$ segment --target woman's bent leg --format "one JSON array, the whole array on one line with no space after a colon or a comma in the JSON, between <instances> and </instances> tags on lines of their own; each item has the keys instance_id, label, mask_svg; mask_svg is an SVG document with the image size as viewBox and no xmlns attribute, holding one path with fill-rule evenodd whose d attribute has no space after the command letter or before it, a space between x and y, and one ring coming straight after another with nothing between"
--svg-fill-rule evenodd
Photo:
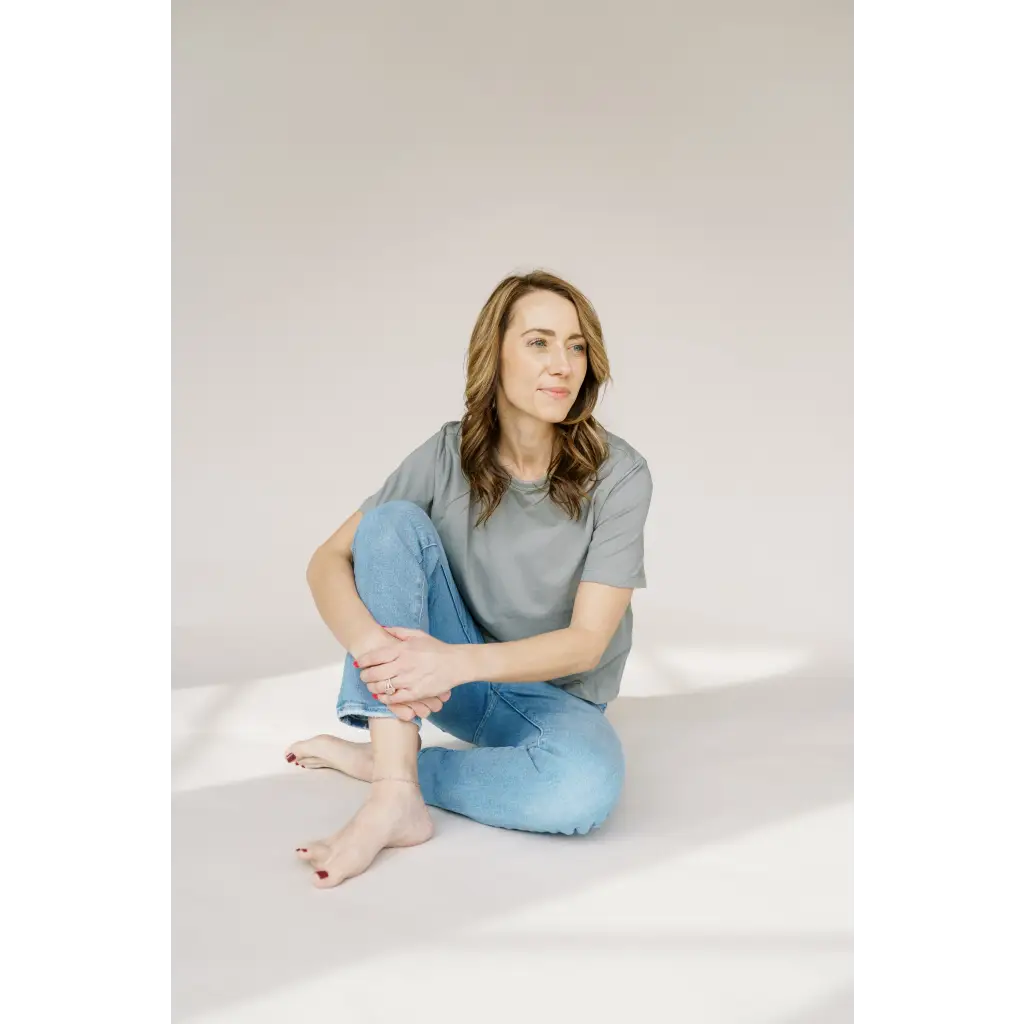
<instances>
[{"instance_id":1,"label":"woman's bent leg","mask_svg":"<svg viewBox=\"0 0 1024 1024\"><path fill-rule=\"evenodd\" d=\"M371 790L366 803L347 826L326 840L310 843L296 851L316 869L315 884L325 889L364 871L383 848L419 844L430 838L433 827L418 784L419 721L404 722L371 696L350 656L346 659L337 711L342 722L371 730ZM435 528L424 512L410 502L388 502L369 512L360 523L353 544L355 579L360 598L380 625L420 628L449 643L483 642L482 636L461 601ZM463 717L472 710L471 692L467 690L456 706Z\"/></svg>"},{"instance_id":2,"label":"woman's bent leg","mask_svg":"<svg viewBox=\"0 0 1024 1024\"><path fill-rule=\"evenodd\" d=\"M471 686L489 686L488 706L473 741L481 745L468 751L428 746L419 756L419 779L426 802L493 826L530 831L568 834L585 833L603 823L618 800L624 779L624 757L619 739L600 708L548 684L480 684Z\"/></svg>"},{"instance_id":3,"label":"woman's bent leg","mask_svg":"<svg viewBox=\"0 0 1024 1024\"><path fill-rule=\"evenodd\" d=\"M369 512L360 523L353 544L355 579L360 598L380 624L421 628L448 644L483 643L482 635L462 601L436 530L426 513L413 503L393 500ZM285 752L286 759L304 768L331 768L367 782L373 777L375 740L365 744L323 734L290 745ZM374 700L360 677L351 655L346 655L336 711L341 722L365 730L371 720L399 720L388 707ZM473 735L486 703L486 683L457 687L449 701L432 718L439 727L456 736ZM483 687L483 695L472 692L475 687Z\"/></svg>"},{"instance_id":4,"label":"woman's bent leg","mask_svg":"<svg viewBox=\"0 0 1024 1024\"><path fill-rule=\"evenodd\" d=\"M465 607L454 580L436 528L423 510L409 501L390 501L372 510L361 520L353 542L353 557L356 586L361 600L380 625L420 629L447 643L463 644L484 642L479 629ZM370 718L397 718L389 708L374 699L360 678L360 671L349 654L345 661L341 689L337 704L337 715L344 724L366 729Z\"/></svg>"}]
</instances>

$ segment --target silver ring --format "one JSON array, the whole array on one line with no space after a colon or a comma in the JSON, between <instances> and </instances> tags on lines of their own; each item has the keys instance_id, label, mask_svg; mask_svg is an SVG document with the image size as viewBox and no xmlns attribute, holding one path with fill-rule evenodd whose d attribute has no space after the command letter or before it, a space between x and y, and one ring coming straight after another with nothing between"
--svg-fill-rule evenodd
<instances>
[{"instance_id":1,"label":"silver ring","mask_svg":"<svg viewBox=\"0 0 1024 1024\"><path fill-rule=\"evenodd\" d=\"M396 692L392 682L393 677L386 680L384 686L384 693L389 696L394 694Z\"/></svg>"}]
</instances>

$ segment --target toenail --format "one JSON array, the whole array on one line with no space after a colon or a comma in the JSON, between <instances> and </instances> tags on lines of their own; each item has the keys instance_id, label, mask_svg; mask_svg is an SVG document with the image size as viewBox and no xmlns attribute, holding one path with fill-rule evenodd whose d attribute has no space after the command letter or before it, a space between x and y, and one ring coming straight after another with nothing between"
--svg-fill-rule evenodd
<instances>
[{"instance_id":1,"label":"toenail","mask_svg":"<svg viewBox=\"0 0 1024 1024\"><path fill-rule=\"evenodd\" d=\"M286 758L287 761L290 762L294 761L296 758L294 754L288 754Z\"/></svg>"},{"instance_id":2,"label":"toenail","mask_svg":"<svg viewBox=\"0 0 1024 1024\"><path fill-rule=\"evenodd\" d=\"M318 870L316 873L319 878L324 879L328 877L328 873L326 871Z\"/></svg>"}]
</instances>

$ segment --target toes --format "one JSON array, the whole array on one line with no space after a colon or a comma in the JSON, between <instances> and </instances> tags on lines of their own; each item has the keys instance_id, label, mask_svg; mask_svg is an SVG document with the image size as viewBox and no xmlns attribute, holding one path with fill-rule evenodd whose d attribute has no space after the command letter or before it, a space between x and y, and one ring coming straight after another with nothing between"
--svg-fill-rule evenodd
<instances>
[{"instance_id":1,"label":"toes","mask_svg":"<svg viewBox=\"0 0 1024 1024\"><path fill-rule=\"evenodd\" d=\"M306 760L305 752L309 744L313 743L325 737L319 736L307 740L299 741L289 746L286 750L284 755L286 760L290 763L294 763L297 761Z\"/></svg>"},{"instance_id":2,"label":"toes","mask_svg":"<svg viewBox=\"0 0 1024 1024\"><path fill-rule=\"evenodd\" d=\"M286 750L284 756L286 761L294 765L298 761L303 759L303 751L304 743L300 742L291 745Z\"/></svg>"},{"instance_id":3,"label":"toes","mask_svg":"<svg viewBox=\"0 0 1024 1024\"><path fill-rule=\"evenodd\" d=\"M312 864L316 867L320 866L329 854L329 849L324 843L318 842L312 842L301 848L296 848L296 854L298 858Z\"/></svg>"},{"instance_id":4,"label":"toes","mask_svg":"<svg viewBox=\"0 0 1024 1024\"><path fill-rule=\"evenodd\" d=\"M323 889L333 887L339 884L344 879L340 876L332 877L328 871L321 869L315 872L313 876L313 883L315 887Z\"/></svg>"},{"instance_id":5,"label":"toes","mask_svg":"<svg viewBox=\"0 0 1024 1024\"><path fill-rule=\"evenodd\" d=\"M289 748L285 754L285 760L293 767L305 768L324 767L325 763L321 758L307 754L302 750L303 744L296 744Z\"/></svg>"}]
</instances>

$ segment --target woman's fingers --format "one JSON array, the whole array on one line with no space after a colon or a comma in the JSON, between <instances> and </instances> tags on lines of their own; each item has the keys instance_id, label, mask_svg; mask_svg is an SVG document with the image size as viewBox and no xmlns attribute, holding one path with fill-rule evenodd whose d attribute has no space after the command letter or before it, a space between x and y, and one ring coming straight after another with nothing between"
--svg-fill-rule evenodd
<instances>
[{"instance_id":1,"label":"woman's fingers","mask_svg":"<svg viewBox=\"0 0 1024 1024\"><path fill-rule=\"evenodd\" d=\"M436 711L440 711L443 706L443 701L435 696L421 700L409 699L404 701L388 704L391 709L396 715L404 720L410 720L416 716L424 718Z\"/></svg>"},{"instance_id":2,"label":"woman's fingers","mask_svg":"<svg viewBox=\"0 0 1024 1024\"><path fill-rule=\"evenodd\" d=\"M360 679L371 693L383 693L389 681L397 688L399 684L395 681L400 670L396 664L392 663L360 671Z\"/></svg>"},{"instance_id":3,"label":"woman's fingers","mask_svg":"<svg viewBox=\"0 0 1024 1024\"><path fill-rule=\"evenodd\" d=\"M405 688L397 688L394 693L389 695L381 693L377 693L377 699L383 703L388 705L401 704L406 704L422 698L417 697L413 691Z\"/></svg>"},{"instance_id":4,"label":"woman's fingers","mask_svg":"<svg viewBox=\"0 0 1024 1024\"><path fill-rule=\"evenodd\" d=\"M359 673L359 679L367 684L367 688L377 693L384 689L384 685L390 679L393 685L398 685L393 682L399 672L392 661L385 665L380 665L373 669L369 669Z\"/></svg>"},{"instance_id":5,"label":"woman's fingers","mask_svg":"<svg viewBox=\"0 0 1024 1024\"><path fill-rule=\"evenodd\" d=\"M387 666L402 655L404 648L403 643L395 638L387 637L380 645L364 653L358 657L353 656L354 666L362 671L371 670L383 666Z\"/></svg>"}]
</instances>

